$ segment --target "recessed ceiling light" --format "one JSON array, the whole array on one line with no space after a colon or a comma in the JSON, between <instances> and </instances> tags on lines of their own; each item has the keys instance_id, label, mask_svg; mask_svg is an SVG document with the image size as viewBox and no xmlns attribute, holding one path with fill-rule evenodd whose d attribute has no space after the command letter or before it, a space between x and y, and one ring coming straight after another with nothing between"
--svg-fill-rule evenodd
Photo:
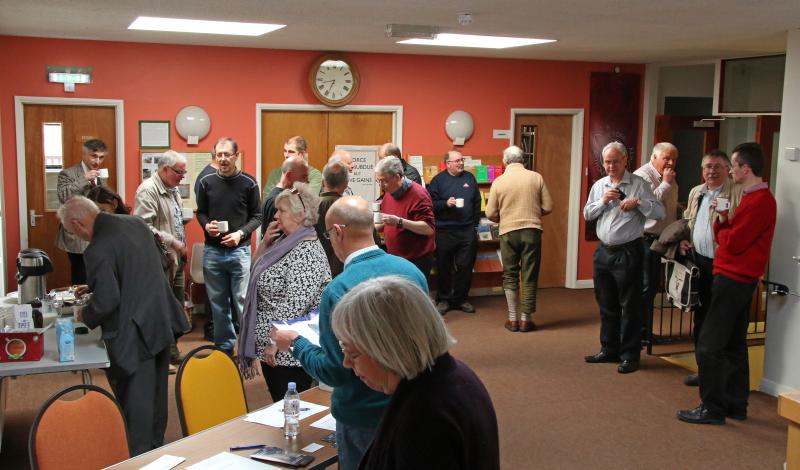
<instances>
[{"instance_id":1,"label":"recessed ceiling light","mask_svg":"<svg viewBox=\"0 0 800 470\"><path fill-rule=\"evenodd\" d=\"M255 23L201 20L139 16L127 29L138 30L180 32L251 36L260 36L284 27L287 25Z\"/></svg>"},{"instance_id":2,"label":"recessed ceiling light","mask_svg":"<svg viewBox=\"0 0 800 470\"><path fill-rule=\"evenodd\" d=\"M397 42L403 44L427 45L436 46L466 47L499 49L555 42L556 40L549 39L521 38L493 36L457 34L439 33L435 39L411 39Z\"/></svg>"}]
</instances>

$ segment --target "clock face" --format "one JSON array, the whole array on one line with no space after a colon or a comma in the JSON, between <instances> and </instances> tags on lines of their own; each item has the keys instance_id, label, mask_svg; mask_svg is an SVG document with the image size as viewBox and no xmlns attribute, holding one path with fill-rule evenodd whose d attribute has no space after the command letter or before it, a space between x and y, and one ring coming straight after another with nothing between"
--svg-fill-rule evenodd
<instances>
[{"instance_id":1,"label":"clock face","mask_svg":"<svg viewBox=\"0 0 800 470\"><path fill-rule=\"evenodd\" d=\"M359 86L359 75L353 64L338 56L328 55L319 59L311 69L310 78L310 84L315 95L320 101L329 106L341 106L352 100L357 93Z\"/></svg>"}]
</instances>

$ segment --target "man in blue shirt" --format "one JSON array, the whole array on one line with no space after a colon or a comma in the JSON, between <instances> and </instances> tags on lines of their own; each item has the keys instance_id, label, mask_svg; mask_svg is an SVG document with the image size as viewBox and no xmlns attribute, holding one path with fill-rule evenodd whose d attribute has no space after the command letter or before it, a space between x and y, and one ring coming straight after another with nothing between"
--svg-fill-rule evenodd
<instances>
[{"instance_id":1,"label":"man in blue shirt","mask_svg":"<svg viewBox=\"0 0 800 470\"><path fill-rule=\"evenodd\" d=\"M438 275L437 303L436 308L443 316L450 308L456 308L467 313L475 313L475 308L468 300L478 243L476 228L480 220L481 197L475 177L470 173L464 171L464 158L460 152L451 149L445 155L446 170L436 175L427 186L433 203L433 208L436 220L436 263Z\"/></svg>"},{"instance_id":2,"label":"man in blue shirt","mask_svg":"<svg viewBox=\"0 0 800 470\"><path fill-rule=\"evenodd\" d=\"M644 179L627 171L628 156L625 146L617 141L605 146L601 154L607 176L595 182L591 189L584 210L585 221L597 220L597 234L600 241L593 258L593 275L595 294L601 313L600 352L584 358L587 363L621 362L617 372L625 374L638 370L641 345L641 316L640 305L642 286L642 239L646 219L659 220L664 217L664 207L655 197L648 184Z\"/></svg>"},{"instance_id":3,"label":"man in blue shirt","mask_svg":"<svg viewBox=\"0 0 800 470\"><path fill-rule=\"evenodd\" d=\"M319 326L320 346L316 346L293 330L273 330L272 337L280 351L291 350L307 372L321 382L334 387L331 399L331 411L337 422L336 435L339 457L339 468L343 470L355 470L372 440L383 412L389 401L389 397L366 386L351 370L343 366L343 354L331 325L331 315L338 301L349 291L365 280L388 275L399 275L407 278L425 291L428 287L423 273L407 260L387 253L376 246L373 236L373 217L370 204L359 196L346 196L337 200L327 212L325 237L329 239L337 257L344 262L344 271L331 281L323 292L320 304Z\"/></svg>"}]
</instances>

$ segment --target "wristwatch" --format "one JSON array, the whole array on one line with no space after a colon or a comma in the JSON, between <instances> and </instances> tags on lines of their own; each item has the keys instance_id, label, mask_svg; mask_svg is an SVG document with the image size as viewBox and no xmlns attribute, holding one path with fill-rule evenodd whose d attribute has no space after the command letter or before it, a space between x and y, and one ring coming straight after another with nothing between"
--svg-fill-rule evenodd
<instances>
[{"instance_id":1,"label":"wristwatch","mask_svg":"<svg viewBox=\"0 0 800 470\"><path fill-rule=\"evenodd\" d=\"M403 226L403 219L401 218L400 217L397 223L397 226L400 228L404 227Z\"/></svg>"}]
</instances>

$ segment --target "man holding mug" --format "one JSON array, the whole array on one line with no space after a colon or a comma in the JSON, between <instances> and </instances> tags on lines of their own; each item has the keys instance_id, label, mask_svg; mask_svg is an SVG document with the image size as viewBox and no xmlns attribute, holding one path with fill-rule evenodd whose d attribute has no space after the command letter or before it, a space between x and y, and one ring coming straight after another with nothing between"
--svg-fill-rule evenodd
<instances>
[{"instance_id":1,"label":"man holding mug","mask_svg":"<svg viewBox=\"0 0 800 470\"><path fill-rule=\"evenodd\" d=\"M456 308L467 313L475 313L475 308L468 300L478 243L476 228L480 220L481 210L481 199L476 179L471 173L464 171L464 159L461 153L452 149L444 155L446 170L436 175L426 187L432 200L436 224L436 260L438 276L437 303L436 308L442 316L450 309Z\"/></svg>"}]
</instances>

